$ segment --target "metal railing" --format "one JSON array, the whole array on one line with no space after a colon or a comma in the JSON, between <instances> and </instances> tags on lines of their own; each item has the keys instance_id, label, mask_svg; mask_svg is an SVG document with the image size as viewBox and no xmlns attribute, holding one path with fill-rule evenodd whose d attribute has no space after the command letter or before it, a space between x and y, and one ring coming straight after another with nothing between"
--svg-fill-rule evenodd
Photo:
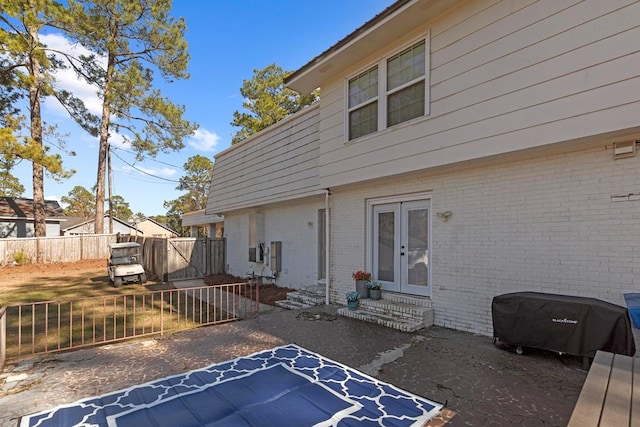
<instances>
[{"instance_id":1,"label":"metal railing","mask_svg":"<svg viewBox=\"0 0 640 427\"><path fill-rule=\"evenodd\" d=\"M166 290L135 294L94 297L70 301L55 301L20 304L0 308L0 370L4 365L5 360L33 355L63 351L109 343L127 339L172 332L233 321L255 315L259 307L254 287L246 283L220 285Z\"/></svg>"},{"instance_id":2,"label":"metal railing","mask_svg":"<svg viewBox=\"0 0 640 427\"><path fill-rule=\"evenodd\" d=\"M4 367L6 359L6 307L0 307L0 371Z\"/></svg>"}]
</instances>

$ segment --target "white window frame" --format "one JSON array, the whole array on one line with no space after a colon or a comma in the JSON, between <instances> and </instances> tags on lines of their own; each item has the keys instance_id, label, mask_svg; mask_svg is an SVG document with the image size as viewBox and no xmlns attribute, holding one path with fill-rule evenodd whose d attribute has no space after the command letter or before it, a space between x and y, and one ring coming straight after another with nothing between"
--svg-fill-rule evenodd
<instances>
[{"instance_id":1,"label":"white window frame","mask_svg":"<svg viewBox=\"0 0 640 427\"><path fill-rule=\"evenodd\" d=\"M400 126L408 122L429 116L430 110L430 31L423 36L419 37L403 45L399 48L380 58L377 62L368 64L368 66L360 69L346 78L344 85L344 136L345 142L350 142L359 140L370 136L380 132L388 128L387 123L388 106L387 101L388 96L396 92L414 84L423 79L425 83L424 111L424 115L393 125L392 127ZM351 111L367 104L363 103L353 107L349 108L349 81L376 66L378 67L378 95L373 99L367 101L367 103L377 101L378 105L378 127L377 131L352 139L349 138L350 134L350 124L349 120ZM402 51L421 42L422 40L425 44L425 72L424 76L405 83L389 91L387 89L387 60Z\"/></svg>"},{"instance_id":2,"label":"white window frame","mask_svg":"<svg viewBox=\"0 0 640 427\"><path fill-rule=\"evenodd\" d=\"M347 79L346 88L346 118L347 123L352 112L361 109L374 103L377 103L378 107L378 115L377 123L378 125L378 130L380 126L380 84L381 72L378 66L377 72L378 86L377 95L367 100L353 106L349 106L349 98L350 94L349 92L351 80L361 76L362 74L367 73L376 67L376 65L372 65L372 66L363 70L359 73ZM348 124L347 127L347 140L350 140L350 129ZM376 131L354 138L352 139L357 139L374 133Z\"/></svg>"}]
</instances>

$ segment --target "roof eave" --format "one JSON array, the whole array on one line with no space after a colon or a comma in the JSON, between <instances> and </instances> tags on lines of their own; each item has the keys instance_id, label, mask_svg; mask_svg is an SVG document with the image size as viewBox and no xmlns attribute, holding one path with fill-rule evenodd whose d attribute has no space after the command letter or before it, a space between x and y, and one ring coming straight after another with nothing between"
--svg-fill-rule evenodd
<instances>
[{"instance_id":1,"label":"roof eave","mask_svg":"<svg viewBox=\"0 0 640 427\"><path fill-rule=\"evenodd\" d=\"M414 28L426 23L431 19L447 10L458 6L459 2L450 0L399 0L347 36L300 68L285 79L286 86L301 93L309 93L322 86L323 82L336 77L344 75L345 70L360 61L379 51L381 47L391 43L406 34L407 28Z\"/></svg>"}]
</instances>

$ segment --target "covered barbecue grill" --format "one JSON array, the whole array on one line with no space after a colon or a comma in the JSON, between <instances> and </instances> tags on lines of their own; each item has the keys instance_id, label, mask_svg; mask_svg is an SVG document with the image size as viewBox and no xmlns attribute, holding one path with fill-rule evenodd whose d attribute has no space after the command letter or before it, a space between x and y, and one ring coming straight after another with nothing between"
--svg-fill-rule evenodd
<instances>
[{"instance_id":1,"label":"covered barbecue grill","mask_svg":"<svg viewBox=\"0 0 640 427\"><path fill-rule=\"evenodd\" d=\"M635 345L627 308L592 298L532 292L516 292L493 297L492 308L494 338L502 342L521 348L528 347L543 349L573 355L593 358L597 350L601 350L631 356L635 355Z\"/></svg>"}]
</instances>

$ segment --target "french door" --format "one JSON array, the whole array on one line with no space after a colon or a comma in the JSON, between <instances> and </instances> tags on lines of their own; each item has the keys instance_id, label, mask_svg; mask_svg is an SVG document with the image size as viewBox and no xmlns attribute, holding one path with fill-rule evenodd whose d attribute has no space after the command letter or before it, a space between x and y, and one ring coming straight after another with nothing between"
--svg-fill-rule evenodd
<instances>
[{"instance_id":1,"label":"french door","mask_svg":"<svg viewBox=\"0 0 640 427\"><path fill-rule=\"evenodd\" d=\"M383 289L398 292L426 296L430 295L429 278L430 254L429 250L430 242L430 205L429 199L413 201L373 204L372 209L371 261L374 279L382 283Z\"/></svg>"}]
</instances>

